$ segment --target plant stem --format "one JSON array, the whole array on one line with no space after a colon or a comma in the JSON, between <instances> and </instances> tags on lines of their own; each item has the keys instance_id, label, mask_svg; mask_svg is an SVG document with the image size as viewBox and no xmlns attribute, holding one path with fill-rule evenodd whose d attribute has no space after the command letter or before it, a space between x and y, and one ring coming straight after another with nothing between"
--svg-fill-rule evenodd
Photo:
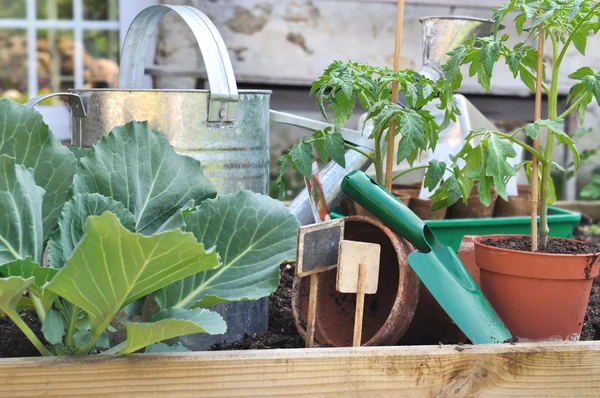
<instances>
[{"instance_id":1,"label":"plant stem","mask_svg":"<svg viewBox=\"0 0 600 398\"><path fill-rule=\"evenodd\" d=\"M585 100L587 95L590 95L586 93L587 94L584 94L574 102L571 105L567 110L557 117L560 119L564 119L572 112L576 109L583 100Z\"/></svg>"},{"instance_id":2,"label":"plant stem","mask_svg":"<svg viewBox=\"0 0 600 398\"><path fill-rule=\"evenodd\" d=\"M420 169L424 169L428 167L428 165L424 165L420 166L412 167L406 170L400 172L393 176L392 180L394 180L406 174Z\"/></svg>"},{"instance_id":3,"label":"plant stem","mask_svg":"<svg viewBox=\"0 0 600 398\"><path fill-rule=\"evenodd\" d=\"M376 162L376 159L371 155L373 154L368 154L368 153L358 149L358 148L352 145L345 143L344 142L344 146L345 148L353 150L369 159L370 160L374 163Z\"/></svg>"},{"instance_id":4,"label":"plant stem","mask_svg":"<svg viewBox=\"0 0 600 398\"><path fill-rule=\"evenodd\" d=\"M549 194L550 188L551 169L553 153L554 137L554 133L548 130L545 147L545 159L542 171L540 206L540 241L542 248L546 247L549 230L547 219ZM548 95L548 118L552 120L557 118L558 87L558 83L560 62L555 61L552 70L552 79L550 91ZM553 59L558 61L558 47L557 40L551 31L549 35L552 42L553 52Z\"/></svg>"},{"instance_id":5,"label":"plant stem","mask_svg":"<svg viewBox=\"0 0 600 398\"><path fill-rule=\"evenodd\" d=\"M531 193L530 203L531 207L531 251L536 252L538 248L537 216L537 209L538 205L539 189L538 185L539 181L538 160L538 156L534 154L532 161L532 170ZM538 40L536 83L534 121L541 119L541 111L542 97L541 93L542 89L542 79L543 57L544 38L543 25L540 25ZM540 139L539 135L533 140L533 148L537 151L539 145Z\"/></svg>"},{"instance_id":6,"label":"plant stem","mask_svg":"<svg viewBox=\"0 0 600 398\"><path fill-rule=\"evenodd\" d=\"M109 349L100 353L99 355L107 355L118 354L123 349L127 346L127 340L124 340L124 341L113 347L112 347Z\"/></svg>"},{"instance_id":7,"label":"plant stem","mask_svg":"<svg viewBox=\"0 0 600 398\"><path fill-rule=\"evenodd\" d=\"M42 325L43 325L46 316L46 312L40 299L36 296L32 294L30 294L31 300L34 306L35 310Z\"/></svg>"},{"instance_id":8,"label":"plant stem","mask_svg":"<svg viewBox=\"0 0 600 398\"><path fill-rule=\"evenodd\" d=\"M382 185L384 184L383 158L382 153L381 141L381 137L375 137L375 159L374 163L376 174L376 178L378 183Z\"/></svg>"},{"instance_id":9,"label":"plant stem","mask_svg":"<svg viewBox=\"0 0 600 398\"><path fill-rule=\"evenodd\" d=\"M35 334L16 312L12 311L5 311L6 314L14 323L25 335L29 340L38 350L43 356L52 356L52 354L38 338Z\"/></svg>"}]
</instances>

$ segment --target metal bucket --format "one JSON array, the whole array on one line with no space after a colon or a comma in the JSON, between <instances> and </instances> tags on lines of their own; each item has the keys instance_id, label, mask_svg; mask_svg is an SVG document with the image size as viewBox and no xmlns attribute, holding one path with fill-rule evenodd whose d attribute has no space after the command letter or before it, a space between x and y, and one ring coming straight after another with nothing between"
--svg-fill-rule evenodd
<instances>
[{"instance_id":1,"label":"metal bucket","mask_svg":"<svg viewBox=\"0 0 600 398\"><path fill-rule=\"evenodd\" d=\"M72 109L72 142L74 146L91 147L115 127L134 121L148 121L150 128L160 131L166 136L176 152L195 158L200 161L205 174L216 187L219 194L234 193L244 189L268 195L269 169L269 126L271 121L293 125L311 130L324 129L329 124L270 110L270 91L238 90L226 46L214 24L197 9L187 6L155 5L147 8L138 14L131 24L124 41L119 76L119 89L79 89L39 96L27 102L30 107L52 96L66 96ZM145 58L153 33L163 16L171 11L177 13L191 29L202 53L211 90L141 90L145 65ZM268 329L268 300L264 298L259 300L220 304L212 308L223 316L228 326L226 334L217 336L203 334L184 337L180 339L188 348L195 350L205 349L216 343L239 341L246 334L261 333ZM360 154L346 151L346 169L332 163L321 173L329 177L323 179L329 206L336 206L342 195L339 185L343 176L356 168L366 169L370 162ZM302 194L289 209L303 224L312 222L312 213L308 196ZM347 141L372 149L372 141L352 130L343 129L341 133Z\"/></svg>"}]
</instances>

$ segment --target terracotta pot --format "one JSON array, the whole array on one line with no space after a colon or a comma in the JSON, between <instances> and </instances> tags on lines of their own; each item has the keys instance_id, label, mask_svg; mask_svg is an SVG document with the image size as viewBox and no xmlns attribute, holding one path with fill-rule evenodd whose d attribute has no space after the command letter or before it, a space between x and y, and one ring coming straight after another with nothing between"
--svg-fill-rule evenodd
<instances>
[{"instance_id":1,"label":"terracotta pot","mask_svg":"<svg viewBox=\"0 0 600 398\"><path fill-rule=\"evenodd\" d=\"M410 200L409 207L417 216L423 220L438 220L445 219L448 209L444 208L434 211L431 210L432 205L436 202L434 200L426 199L420 199L417 197L411 197Z\"/></svg>"},{"instance_id":2,"label":"terracotta pot","mask_svg":"<svg viewBox=\"0 0 600 398\"><path fill-rule=\"evenodd\" d=\"M506 217L527 216L531 214L531 206L530 202L531 198L531 189L529 185L518 185L518 196L509 196L507 201L501 198L497 200L494 213L495 217Z\"/></svg>"},{"instance_id":3,"label":"terracotta pot","mask_svg":"<svg viewBox=\"0 0 600 398\"><path fill-rule=\"evenodd\" d=\"M457 219L478 218L488 218L493 216L498 195L495 189L492 189L491 196L491 202L489 206L485 206L480 200L478 194L477 187L475 186L471 194L467 200L466 206L462 199L453 204L448 210L448 214L449 218Z\"/></svg>"},{"instance_id":4,"label":"terracotta pot","mask_svg":"<svg viewBox=\"0 0 600 398\"><path fill-rule=\"evenodd\" d=\"M536 253L498 248L485 245L480 242L488 238L497 240L520 235L493 235L474 238L475 248L475 261L480 270L481 287L484 294L512 334L520 339L533 340L558 339L569 340L577 340L581 331L593 280L598 275L600 264L598 260L600 253L580 255Z\"/></svg>"},{"instance_id":5,"label":"terracotta pot","mask_svg":"<svg viewBox=\"0 0 600 398\"><path fill-rule=\"evenodd\" d=\"M411 322L418 302L420 281L406 261L407 255L413 251L413 247L377 220L359 216L347 217L344 229L344 239L381 244L380 270L377 293L365 296L365 305L363 322L362 345L393 345L404 333ZM315 342L319 345L328 345L341 347L352 345L356 295L337 293L336 288L337 268L329 271L319 274L318 301L315 328ZM305 333L310 278L295 278L292 290L292 311L298 331L304 339Z\"/></svg>"}]
</instances>

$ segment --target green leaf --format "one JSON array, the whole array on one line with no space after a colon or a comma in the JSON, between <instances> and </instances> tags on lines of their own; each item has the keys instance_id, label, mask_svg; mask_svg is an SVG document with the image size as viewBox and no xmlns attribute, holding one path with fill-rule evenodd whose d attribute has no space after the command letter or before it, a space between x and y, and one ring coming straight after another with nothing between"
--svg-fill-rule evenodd
<instances>
[{"instance_id":1,"label":"green leaf","mask_svg":"<svg viewBox=\"0 0 600 398\"><path fill-rule=\"evenodd\" d=\"M108 334L105 330L95 343L94 346L101 349L106 349L110 348L110 339Z\"/></svg>"},{"instance_id":2,"label":"green leaf","mask_svg":"<svg viewBox=\"0 0 600 398\"><path fill-rule=\"evenodd\" d=\"M55 345L62 343L62 341L65 331L62 317L59 312L54 310L50 310L46 315L42 328L42 332L45 338L50 344Z\"/></svg>"},{"instance_id":3,"label":"green leaf","mask_svg":"<svg viewBox=\"0 0 600 398\"><path fill-rule=\"evenodd\" d=\"M585 51L587 44L587 40L588 32L579 30L581 31L578 31L574 32L573 37L573 43L575 47L581 54L585 56Z\"/></svg>"},{"instance_id":4,"label":"green leaf","mask_svg":"<svg viewBox=\"0 0 600 398\"><path fill-rule=\"evenodd\" d=\"M6 155L0 155L0 206L0 265L19 259L30 257L36 262L41 262L43 242L42 213L43 190L36 185L33 174L30 169L26 170L22 165L16 164L14 159ZM0 112L2 105L2 100L0 100Z\"/></svg>"},{"instance_id":5,"label":"green leaf","mask_svg":"<svg viewBox=\"0 0 600 398\"><path fill-rule=\"evenodd\" d=\"M593 75L594 75L594 71L589 67L585 66L580 68L576 71L567 76L571 79L579 80L583 80L586 76Z\"/></svg>"},{"instance_id":6,"label":"green leaf","mask_svg":"<svg viewBox=\"0 0 600 398\"><path fill-rule=\"evenodd\" d=\"M208 247L216 246L216 250L221 255L222 265L219 269L199 273L169 286L154 295L161 308L188 308L196 306L207 307L221 302L258 299L273 293L278 286L280 277L279 266L283 261L295 258L298 223L296 219L283 204L266 196L246 191L242 191L232 195L225 195L203 202L196 212L189 214L186 218L186 230L192 232L198 240Z\"/></svg>"},{"instance_id":7,"label":"green leaf","mask_svg":"<svg viewBox=\"0 0 600 398\"><path fill-rule=\"evenodd\" d=\"M599 106L600 106L600 73L592 76L587 76L583 78L584 83L585 81L587 91L593 94L596 99Z\"/></svg>"},{"instance_id":8,"label":"green leaf","mask_svg":"<svg viewBox=\"0 0 600 398\"><path fill-rule=\"evenodd\" d=\"M80 329L73 334L73 339L77 348L82 349L86 347L91 343L92 333L90 329Z\"/></svg>"},{"instance_id":9,"label":"green leaf","mask_svg":"<svg viewBox=\"0 0 600 398\"><path fill-rule=\"evenodd\" d=\"M448 205L451 205L458 201L458 200L462 198L461 190L454 175L452 176L446 180L448 196Z\"/></svg>"},{"instance_id":10,"label":"green leaf","mask_svg":"<svg viewBox=\"0 0 600 398\"><path fill-rule=\"evenodd\" d=\"M507 158L514 158L516 153L511 143L492 134L486 141L487 143L488 152L485 167L486 165L486 176L493 178L493 185L503 199L507 200L506 185L507 177L514 176L515 174L515 169L507 162Z\"/></svg>"},{"instance_id":11,"label":"green leaf","mask_svg":"<svg viewBox=\"0 0 600 398\"><path fill-rule=\"evenodd\" d=\"M85 157L89 150L89 148L80 147L74 146L72 146L68 148L78 161L79 160L82 158Z\"/></svg>"},{"instance_id":12,"label":"green leaf","mask_svg":"<svg viewBox=\"0 0 600 398\"><path fill-rule=\"evenodd\" d=\"M155 353L178 352L189 352L191 351L180 343L170 346L164 343L156 343L149 346L145 348L145 353Z\"/></svg>"},{"instance_id":13,"label":"green leaf","mask_svg":"<svg viewBox=\"0 0 600 398\"><path fill-rule=\"evenodd\" d=\"M159 133L150 131L147 122L130 122L123 126L115 127L109 134L104 136L81 160L74 179L74 193L98 193L122 203L134 216L136 223L135 230L146 235L154 233L174 214L191 199L197 203L216 196L216 190L204 175L199 162L193 158L176 154L166 138Z\"/></svg>"},{"instance_id":14,"label":"green leaf","mask_svg":"<svg viewBox=\"0 0 600 398\"><path fill-rule=\"evenodd\" d=\"M494 65L498 61L502 45L500 40L490 40L482 43L479 53L479 57L476 69L479 83L486 92L490 92L490 83Z\"/></svg>"},{"instance_id":15,"label":"green leaf","mask_svg":"<svg viewBox=\"0 0 600 398\"><path fill-rule=\"evenodd\" d=\"M580 194L581 198L588 200L596 200L600 199L600 175L594 175L589 183L581 190Z\"/></svg>"},{"instance_id":16,"label":"green leaf","mask_svg":"<svg viewBox=\"0 0 600 398\"><path fill-rule=\"evenodd\" d=\"M185 224L184 220L186 215L190 212L195 211L195 201L192 199L180 208L168 219L159 227L155 233L156 234L168 231L175 229L182 229Z\"/></svg>"},{"instance_id":17,"label":"green leaf","mask_svg":"<svg viewBox=\"0 0 600 398\"><path fill-rule=\"evenodd\" d=\"M334 103L330 106L332 109L332 114L334 121L335 126L337 130L341 129L349 118L351 117L355 104L354 98L347 98L342 90L338 90L334 95Z\"/></svg>"},{"instance_id":18,"label":"green leaf","mask_svg":"<svg viewBox=\"0 0 600 398\"><path fill-rule=\"evenodd\" d=\"M129 231L121 225L114 213L106 212L100 216L92 216L88 218L85 235L65 265L46 287L83 310L88 314L92 328L105 327L123 306L181 279L200 271L218 267L218 255L214 252L207 252L202 244L197 242L192 234L176 230L148 237Z\"/></svg>"},{"instance_id":19,"label":"green leaf","mask_svg":"<svg viewBox=\"0 0 600 398\"><path fill-rule=\"evenodd\" d=\"M5 98L0 100L0 146L0 155L6 155L15 158L15 162L33 170L33 176L35 183L45 191L42 208L43 235L45 239L55 228L62 208L68 196L77 162L73 154L54 137L47 125L43 122L41 114L34 109Z\"/></svg>"},{"instance_id":20,"label":"green leaf","mask_svg":"<svg viewBox=\"0 0 600 398\"><path fill-rule=\"evenodd\" d=\"M29 258L21 260L16 260L0 266L0 275L5 276L17 276L26 279L33 278L33 282L29 286L28 291L33 300L39 304L37 309L39 318L43 323L47 313L56 299L56 295L45 288L46 283L52 280L58 271L51 268L43 267L39 264L34 262Z\"/></svg>"},{"instance_id":21,"label":"green leaf","mask_svg":"<svg viewBox=\"0 0 600 398\"><path fill-rule=\"evenodd\" d=\"M442 178L444 174L446 169L446 165L444 162L440 162L436 160L431 160L428 165L425 177L424 183L429 191L433 191L438 184Z\"/></svg>"},{"instance_id":22,"label":"green leaf","mask_svg":"<svg viewBox=\"0 0 600 398\"><path fill-rule=\"evenodd\" d=\"M335 133L325 135L324 149L329 156L337 163L341 166L345 168L345 153L343 136L337 132L333 132Z\"/></svg>"},{"instance_id":23,"label":"green leaf","mask_svg":"<svg viewBox=\"0 0 600 398\"><path fill-rule=\"evenodd\" d=\"M478 187L478 194L481 202L484 206L489 207L491 203L491 197L492 181L488 176L479 180Z\"/></svg>"},{"instance_id":24,"label":"green leaf","mask_svg":"<svg viewBox=\"0 0 600 398\"><path fill-rule=\"evenodd\" d=\"M283 155L277 162L277 166L280 167L278 176L276 180L278 187L279 192L278 193L278 200L283 200L285 197L285 187L284 178L286 174L287 170L287 160L291 155Z\"/></svg>"},{"instance_id":25,"label":"green leaf","mask_svg":"<svg viewBox=\"0 0 600 398\"><path fill-rule=\"evenodd\" d=\"M76 195L67 202L63 209L61 217L59 220L59 227L57 231L51 235L48 245L48 250L49 266L53 268L59 269L63 267L66 261L72 254L74 249L80 241L85 233L86 222L89 216L102 215L105 211L109 211L117 216L123 226L130 231L134 231L136 223L134 216L119 202L107 197L95 193L93 194L80 194Z\"/></svg>"},{"instance_id":26,"label":"green leaf","mask_svg":"<svg viewBox=\"0 0 600 398\"><path fill-rule=\"evenodd\" d=\"M312 164L314 159L311 144L306 142L301 142L300 144L296 144L290 149L290 154L294 168L299 172L306 178L310 179L312 174Z\"/></svg>"},{"instance_id":27,"label":"green leaf","mask_svg":"<svg viewBox=\"0 0 600 398\"><path fill-rule=\"evenodd\" d=\"M539 125L535 123L527 123L525 126L525 131L527 136L533 139L537 138L539 134Z\"/></svg>"},{"instance_id":28,"label":"green leaf","mask_svg":"<svg viewBox=\"0 0 600 398\"><path fill-rule=\"evenodd\" d=\"M23 296L22 295L33 282L34 278L25 279L21 277L8 277L4 278L0 278L0 311L17 316L18 316L17 309L19 308L20 302Z\"/></svg>"},{"instance_id":29,"label":"green leaf","mask_svg":"<svg viewBox=\"0 0 600 398\"><path fill-rule=\"evenodd\" d=\"M325 164L329 162L329 156L326 151L325 148L325 138L313 141L313 145L316 152L321 162ZM314 134L313 136L313 140L315 138Z\"/></svg>"},{"instance_id":30,"label":"green leaf","mask_svg":"<svg viewBox=\"0 0 600 398\"><path fill-rule=\"evenodd\" d=\"M130 322L126 323L127 335L127 346L119 353L131 353L158 342L168 339L195 333L222 334L226 332L227 328L225 321L218 313L204 309L197 309L187 310L175 308L171 308L159 312L152 317L151 322L138 323Z\"/></svg>"}]
</instances>

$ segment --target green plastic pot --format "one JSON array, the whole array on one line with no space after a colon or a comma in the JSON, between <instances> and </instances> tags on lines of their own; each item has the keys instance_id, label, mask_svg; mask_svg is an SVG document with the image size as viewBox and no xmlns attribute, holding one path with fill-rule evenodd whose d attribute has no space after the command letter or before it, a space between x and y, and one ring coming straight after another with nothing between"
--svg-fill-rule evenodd
<instances>
[{"instance_id":1,"label":"green plastic pot","mask_svg":"<svg viewBox=\"0 0 600 398\"><path fill-rule=\"evenodd\" d=\"M425 222L441 243L450 247L457 252L464 236L469 235L518 234L526 235L530 233L530 217L526 216L520 217L479 218L477 219L459 219L429 220ZM548 221L551 237L567 238L571 238L573 229L579 222L581 218L581 214L577 212L553 207L549 207L548 214ZM337 212L332 212L330 217L334 218L343 217Z\"/></svg>"}]
</instances>

